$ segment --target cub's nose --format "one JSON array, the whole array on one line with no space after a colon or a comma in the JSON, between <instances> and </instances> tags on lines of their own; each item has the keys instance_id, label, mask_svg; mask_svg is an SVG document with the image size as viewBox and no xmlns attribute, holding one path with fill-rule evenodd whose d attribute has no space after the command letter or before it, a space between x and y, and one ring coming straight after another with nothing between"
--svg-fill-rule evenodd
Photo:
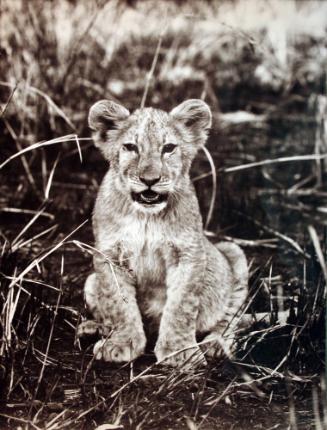
<instances>
[{"instance_id":1,"label":"cub's nose","mask_svg":"<svg viewBox=\"0 0 327 430\"><path fill-rule=\"evenodd\" d=\"M139 178L141 182L142 182L149 187L150 187L157 183L161 179L160 175L159 177L142 177L140 176Z\"/></svg>"}]
</instances>

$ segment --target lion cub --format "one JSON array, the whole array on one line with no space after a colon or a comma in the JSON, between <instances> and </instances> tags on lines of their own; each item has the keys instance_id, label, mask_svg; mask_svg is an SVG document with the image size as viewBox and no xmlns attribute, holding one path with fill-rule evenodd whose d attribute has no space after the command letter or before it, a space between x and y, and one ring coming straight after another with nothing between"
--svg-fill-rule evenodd
<instances>
[{"instance_id":1,"label":"lion cub","mask_svg":"<svg viewBox=\"0 0 327 430\"><path fill-rule=\"evenodd\" d=\"M206 363L204 352L213 355L218 349L228 351L232 343L234 326L233 315L244 301L247 293L248 272L245 256L237 245L224 242L212 245L204 235L201 217L195 192L189 176L190 165L199 148L205 143L211 123L211 112L207 104L200 100L193 99L183 102L169 113L151 108L140 109L131 114L127 109L112 101L102 100L91 107L89 114L89 125L94 132L94 141L111 165L101 185L96 201L93 218L96 251L94 255L94 273L89 276L85 285L86 302L96 321L85 321L79 326L78 335L99 331L104 337L94 345L94 354L97 359L118 362L133 360L144 352L146 343L143 321L152 321L149 325L158 331L155 353L158 360L173 366L182 366L186 363ZM196 343L196 333L207 334L202 351Z\"/></svg>"}]
</instances>

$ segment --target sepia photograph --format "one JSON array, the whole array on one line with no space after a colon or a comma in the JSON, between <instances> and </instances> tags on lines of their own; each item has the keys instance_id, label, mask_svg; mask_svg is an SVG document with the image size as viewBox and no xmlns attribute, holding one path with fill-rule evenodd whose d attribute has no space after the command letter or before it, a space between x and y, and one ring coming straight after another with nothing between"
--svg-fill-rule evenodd
<instances>
[{"instance_id":1,"label":"sepia photograph","mask_svg":"<svg viewBox=\"0 0 327 430\"><path fill-rule=\"evenodd\" d=\"M0 430L327 430L326 314L327 270L327 0L0 0Z\"/></svg>"}]
</instances>

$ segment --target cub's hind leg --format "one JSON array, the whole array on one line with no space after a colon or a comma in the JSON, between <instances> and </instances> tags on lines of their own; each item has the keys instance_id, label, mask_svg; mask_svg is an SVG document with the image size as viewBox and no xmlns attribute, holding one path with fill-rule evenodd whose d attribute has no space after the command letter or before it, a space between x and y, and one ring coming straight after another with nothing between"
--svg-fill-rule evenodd
<instances>
[{"instance_id":1,"label":"cub's hind leg","mask_svg":"<svg viewBox=\"0 0 327 430\"><path fill-rule=\"evenodd\" d=\"M244 254L238 245L228 242L221 242L214 245L208 242L207 253L207 267L205 287L204 292L209 297L203 298L204 302L211 303L206 309L202 307L202 318L198 318L201 326L201 330L209 332L203 341L203 349L208 356L218 356L222 354L232 356L233 349L238 321L236 314L244 303L247 295L248 277L248 271L247 262ZM205 312L210 312L210 316L207 314L204 318Z\"/></svg>"}]
</instances>

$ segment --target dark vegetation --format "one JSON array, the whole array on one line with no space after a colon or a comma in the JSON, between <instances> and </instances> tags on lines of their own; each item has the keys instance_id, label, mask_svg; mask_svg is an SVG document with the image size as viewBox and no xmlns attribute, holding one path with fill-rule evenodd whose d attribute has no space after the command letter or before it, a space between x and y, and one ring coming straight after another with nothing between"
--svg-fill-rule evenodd
<instances>
[{"instance_id":1,"label":"dark vegetation","mask_svg":"<svg viewBox=\"0 0 327 430\"><path fill-rule=\"evenodd\" d=\"M326 243L327 205L326 172L327 125L326 72L326 4L289 1L284 11L282 2L272 1L265 10L248 1L249 12L242 8L245 2L97 2L1 1L0 92L1 111L0 192L0 336L0 429L104 429L324 429L327 425L324 373L325 359ZM122 366L93 362L91 343L80 344L75 338L76 326L85 312L82 294L83 283L92 266L92 232L90 219L98 185L107 167L91 141L86 119L89 107L100 98L113 98L133 110L146 100L146 104L168 110L189 97L205 98L214 111L215 123L207 146L209 153L200 152L192 170L206 228L213 240L231 238L244 246L252 272L246 313L253 324L240 334L236 359L211 362L207 368L189 374L157 366L152 351L134 363ZM257 24L245 25L249 13ZM282 14L290 14L286 26ZM217 176L217 190L211 185ZM210 165L210 153L216 168Z\"/></svg>"}]
</instances>

